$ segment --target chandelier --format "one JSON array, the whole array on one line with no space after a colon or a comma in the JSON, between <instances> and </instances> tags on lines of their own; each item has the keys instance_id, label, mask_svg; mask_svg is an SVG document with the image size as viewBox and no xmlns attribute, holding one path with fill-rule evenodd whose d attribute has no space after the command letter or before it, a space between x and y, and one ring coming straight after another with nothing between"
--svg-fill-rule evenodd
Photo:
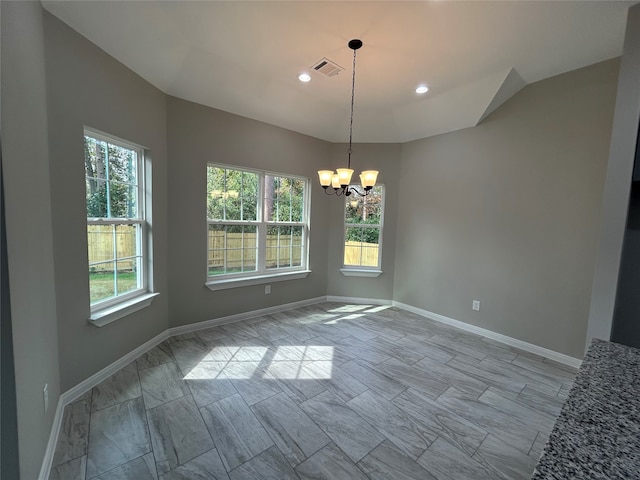
<instances>
[{"instance_id":1,"label":"chandelier","mask_svg":"<svg viewBox=\"0 0 640 480\"><path fill-rule=\"evenodd\" d=\"M375 184L379 172L374 170L363 171L360 176L362 192L356 188L350 185L352 175L354 171L350 167L352 148L352 139L354 104L355 81L356 69L356 51L364 45L360 39L354 39L348 42L348 47L353 50L353 58L352 81L350 122L349 132L348 163L347 168L338 168L335 172L330 170L318 170L319 180L326 194L340 196L340 195L349 196L355 193L356 194L363 197L368 195Z\"/></svg>"}]
</instances>

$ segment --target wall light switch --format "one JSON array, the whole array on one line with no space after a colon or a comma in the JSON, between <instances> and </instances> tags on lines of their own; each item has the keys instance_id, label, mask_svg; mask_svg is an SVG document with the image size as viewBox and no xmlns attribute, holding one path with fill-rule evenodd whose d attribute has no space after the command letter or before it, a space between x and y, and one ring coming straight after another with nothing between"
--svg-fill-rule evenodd
<instances>
[{"instance_id":1,"label":"wall light switch","mask_svg":"<svg viewBox=\"0 0 640 480\"><path fill-rule=\"evenodd\" d=\"M480 301L476 300L473 300L472 307L474 311L479 311L480 309Z\"/></svg>"}]
</instances>

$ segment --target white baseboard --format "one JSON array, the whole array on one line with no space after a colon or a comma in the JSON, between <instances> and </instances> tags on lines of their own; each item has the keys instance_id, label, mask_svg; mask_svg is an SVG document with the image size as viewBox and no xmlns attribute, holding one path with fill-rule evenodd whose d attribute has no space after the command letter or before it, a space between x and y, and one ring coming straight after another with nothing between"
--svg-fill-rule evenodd
<instances>
[{"instance_id":1,"label":"white baseboard","mask_svg":"<svg viewBox=\"0 0 640 480\"><path fill-rule=\"evenodd\" d=\"M526 342L486 329L457 320L409 305L399 302L393 301L392 304L397 307L438 322L489 338L505 344L549 359L575 368L579 368L583 360Z\"/></svg>"},{"instance_id":2,"label":"white baseboard","mask_svg":"<svg viewBox=\"0 0 640 480\"><path fill-rule=\"evenodd\" d=\"M169 337L226 324L234 323L257 317L285 311L319 303L326 301L326 297L316 297L309 299L280 305L227 316L171 328L167 330Z\"/></svg>"},{"instance_id":3,"label":"white baseboard","mask_svg":"<svg viewBox=\"0 0 640 480\"><path fill-rule=\"evenodd\" d=\"M357 297L333 296L327 296L325 300L329 302L344 303L349 303L369 305L392 305L392 300L376 299Z\"/></svg>"},{"instance_id":4,"label":"white baseboard","mask_svg":"<svg viewBox=\"0 0 640 480\"><path fill-rule=\"evenodd\" d=\"M61 427L64 410L66 404L63 403L61 395L58 401L48 442L47 447L45 451L41 468L38 478L38 480L48 480L58 438Z\"/></svg>"}]
</instances>

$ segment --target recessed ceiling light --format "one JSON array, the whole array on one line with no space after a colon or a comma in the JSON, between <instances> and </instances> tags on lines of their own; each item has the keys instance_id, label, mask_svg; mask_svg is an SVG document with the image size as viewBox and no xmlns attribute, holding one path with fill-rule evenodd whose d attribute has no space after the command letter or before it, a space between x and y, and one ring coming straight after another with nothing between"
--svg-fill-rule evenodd
<instances>
[{"instance_id":1,"label":"recessed ceiling light","mask_svg":"<svg viewBox=\"0 0 640 480\"><path fill-rule=\"evenodd\" d=\"M310 75L306 73L301 73L298 77L298 79L302 82L309 82L311 79Z\"/></svg>"},{"instance_id":2,"label":"recessed ceiling light","mask_svg":"<svg viewBox=\"0 0 640 480\"><path fill-rule=\"evenodd\" d=\"M421 85L417 87L415 91L419 94L423 94L427 92L428 92L429 88L425 85Z\"/></svg>"}]
</instances>

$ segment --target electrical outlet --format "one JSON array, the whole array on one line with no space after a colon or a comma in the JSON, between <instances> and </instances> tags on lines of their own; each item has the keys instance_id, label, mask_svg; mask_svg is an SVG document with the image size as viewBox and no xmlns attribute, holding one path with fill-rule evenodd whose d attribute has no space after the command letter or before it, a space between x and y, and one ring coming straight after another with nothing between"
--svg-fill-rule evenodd
<instances>
[{"instance_id":1,"label":"electrical outlet","mask_svg":"<svg viewBox=\"0 0 640 480\"><path fill-rule=\"evenodd\" d=\"M271 285L266 285L265 288L265 294L267 295L271 294Z\"/></svg>"},{"instance_id":2,"label":"electrical outlet","mask_svg":"<svg viewBox=\"0 0 640 480\"><path fill-rule=\"evenodd\" d=\"M44 410L45 414L48 410L49 403L48 388L48 384L45 384L43 390L43 394Z\"/></svg>"},{"instance_id":3,"label":"electrical outlet","mask_svg":"<svg viewBox=\"0 0 640 480\"><path fill-rule=\"evenodd\" d=\"M480 309L480 301L478 300L473 300L472 305L472 309L475 311L479 311Z\"/></svg>"}]
</instances>

